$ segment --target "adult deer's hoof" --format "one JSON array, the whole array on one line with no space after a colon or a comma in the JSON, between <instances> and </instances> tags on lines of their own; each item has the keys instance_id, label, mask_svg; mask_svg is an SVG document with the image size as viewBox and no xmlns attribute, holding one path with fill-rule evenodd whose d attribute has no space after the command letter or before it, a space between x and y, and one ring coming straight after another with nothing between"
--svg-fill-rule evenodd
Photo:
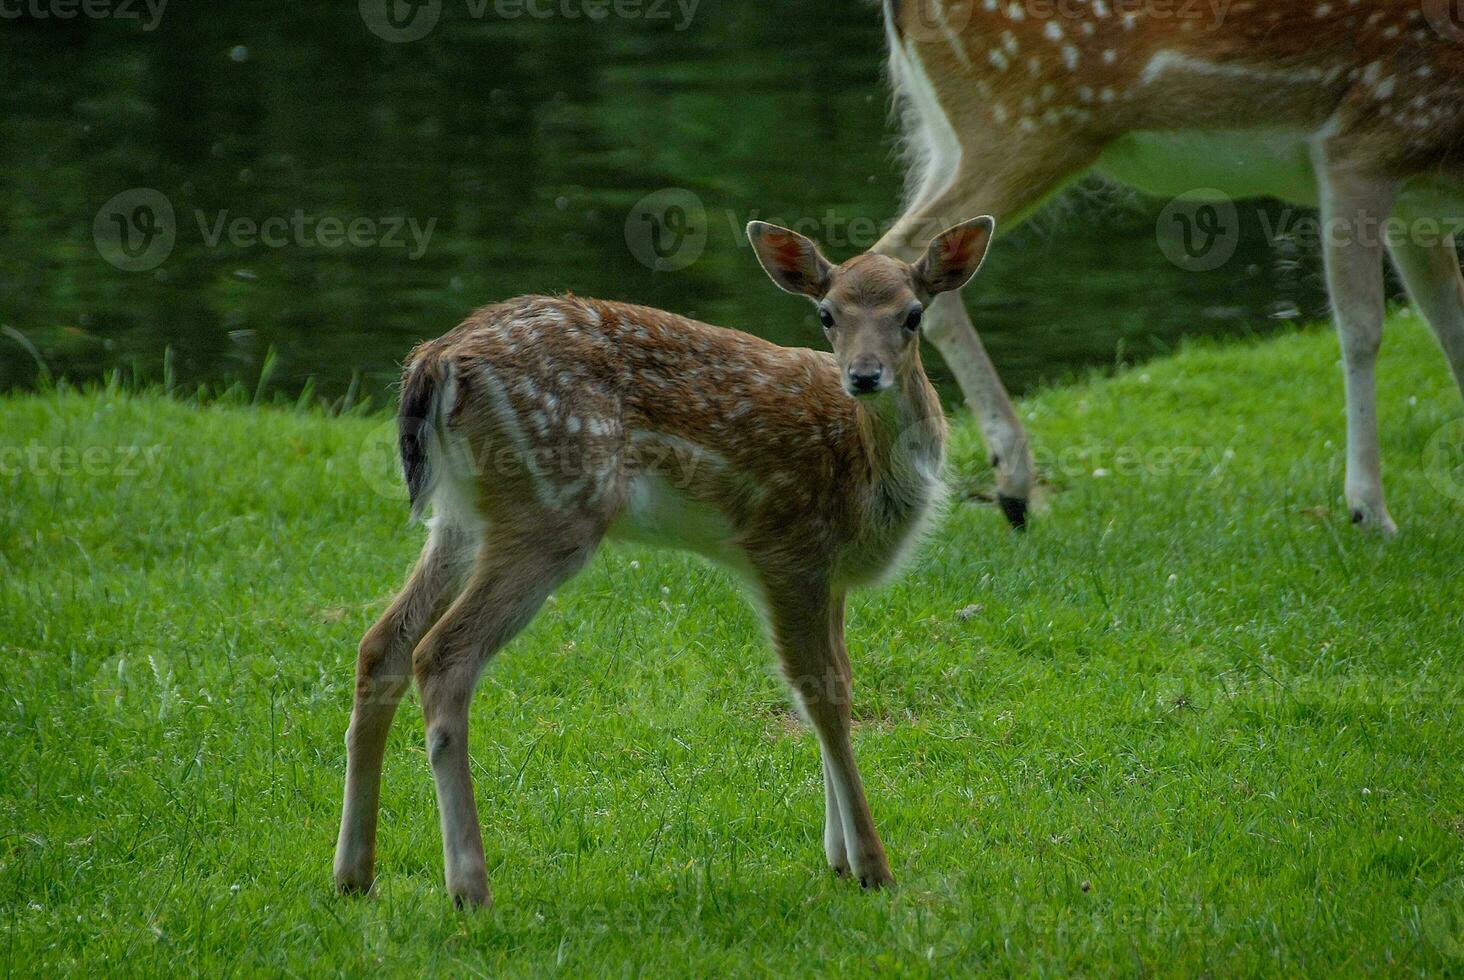
<instances>
[{"instance_id":1,"label":"adult deer's hoof","mask_svg":"<svg viewBox=\"0 0 1464 980\"><path fill-rule=\"evenodd\" d=\"M1013 528L1018 531L1025 531L1027 526L1028 501L1024 499L997 494L997 501L1004 515Z\"/></svg>"}]
</instances>

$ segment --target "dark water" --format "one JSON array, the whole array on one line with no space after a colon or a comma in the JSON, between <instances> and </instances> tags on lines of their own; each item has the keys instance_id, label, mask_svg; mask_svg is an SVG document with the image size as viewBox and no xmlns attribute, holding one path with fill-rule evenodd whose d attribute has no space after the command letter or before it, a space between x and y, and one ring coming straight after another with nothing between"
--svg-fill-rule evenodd
<instances>
[{"instance_id":1,"label":"dark water","mask_svg":"<svg viewBox=\"0 0 1464 980\"><path fill-rule=\"evenodd\" d=\"M53 373L88 379L118 365L157 378L168 347L180 382L257 380L268 349L278 352L272 385L293 392L313 378L321 392L337 396L353 383L380 397L413 341L443 332L474 306L523 292L562 291L648 303L790 343L819 343L808 308L767 283L741 237L749 218L801 223L841 259L867 245L895 214L901 182L882 79L882 28L875 7L819 0L701 0L687 18L689 0L622 0L599 22L580 17L587 0L530 0L534 16L513 0L414 0L422 9L392 0L399 25L436 27L420 41L387 41L386 0L307 2L173 0L156 20L141 0L95 0L108 15L61 18L78 0L27 0L7 6L0 31L0 323L27 338ZM1315 256L1262 233L1281 207L1241 208L1243 235L1235 256L1213 271L1185 271L1156 246L1158 203L1084 187L999 244L970 302L993 355L1013 388L1168 349L1187 333L1233 334L1324 310ZM0 337L0 388L33 385L39 368L10 330Z\"/></svg>"}]
</instances>

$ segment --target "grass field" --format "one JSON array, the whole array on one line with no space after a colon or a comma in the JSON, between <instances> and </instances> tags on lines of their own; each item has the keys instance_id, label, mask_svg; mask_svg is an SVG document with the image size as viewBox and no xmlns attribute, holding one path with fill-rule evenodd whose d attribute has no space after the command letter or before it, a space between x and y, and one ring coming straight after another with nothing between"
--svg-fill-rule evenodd
<instances>
[{"instance_id":1,"label":"grass field","mask_svg":"<svg viewBox=\"0 0 1464 980\"><path fill-rule=\"evenodd\" d=\"M1030 535L1013 536L992 507L957 505L902 580L851 603L857 750L899 888L869 895L826 871L821 847L822 785L815 742L794 719L755 620L725 575L677 553L607 549L487 671L474 706L472 750L496 907L477 916L454 913L444 893L434 798L414 700L400 714L387 759L376 896L366 901L337 898L330 886L355 644L420 547L391 468L388 421L224 400L204 405L119 389L0 399L0 746L0 974L205 973L697 974L842 972L1229 975L1464 974L1464 472L1457 468L1464 409L1440 355L1417 319L1392 320L1380 375L1386 479L1401 534L1391 542L1354 532L1341 501L1342 394L1335 339L1321 327L1263 343L1188 349L1172 359L1039 394L1021 406L1052 487ZM975 433L966 418L957 425L953 481L966 491L987 482Z\"/></svg>"}]
</instances>

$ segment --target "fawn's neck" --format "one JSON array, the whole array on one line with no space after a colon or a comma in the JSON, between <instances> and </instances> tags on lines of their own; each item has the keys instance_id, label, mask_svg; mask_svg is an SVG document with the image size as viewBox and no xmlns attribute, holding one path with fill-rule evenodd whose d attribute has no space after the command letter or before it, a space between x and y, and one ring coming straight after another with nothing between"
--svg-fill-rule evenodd
<instances>
[{"instance_id":1,"label":"fawn's neck","mask_svg":"<svg viewBox=\"0 0 1464 980\"><path fill-rule=\"evenodd\" d=\"M874 399L856 401L856 408L860 439L872 480L878 487L911 503L924 502L914 499L934 492L943 458L946 422L937 394L926 376L917 351L897 370L896 383L889 391Z\"/></svg>"}]
</instances>

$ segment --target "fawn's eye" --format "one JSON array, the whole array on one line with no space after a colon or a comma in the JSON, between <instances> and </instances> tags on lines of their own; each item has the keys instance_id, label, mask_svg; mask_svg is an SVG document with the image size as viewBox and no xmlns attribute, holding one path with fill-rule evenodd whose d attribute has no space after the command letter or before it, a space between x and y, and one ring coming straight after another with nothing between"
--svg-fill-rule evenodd
<instances>
[{"instance_id":1,"label":"fawn's eye","mask_svg":"<svg viewBox=\"0 0 1464 980\"><path fill-rule=\"evenodd\" d=\"M835 321L833 316L829 309L825 307L820 307L818 311L818 315L823 327L827 330L831 330L835 325Z\"/></svg>"},{"instance_id":2,"label":"fawn's eye","mask_svg":"<svg viewBox=\"0 0 1464 980\"><path fill-rule=\"evenodd\" d=\"M913 332L919 328L923 320L923 308L917 306L909 311L905 323L905 328Z\"/></svg>"}]
</instances>

